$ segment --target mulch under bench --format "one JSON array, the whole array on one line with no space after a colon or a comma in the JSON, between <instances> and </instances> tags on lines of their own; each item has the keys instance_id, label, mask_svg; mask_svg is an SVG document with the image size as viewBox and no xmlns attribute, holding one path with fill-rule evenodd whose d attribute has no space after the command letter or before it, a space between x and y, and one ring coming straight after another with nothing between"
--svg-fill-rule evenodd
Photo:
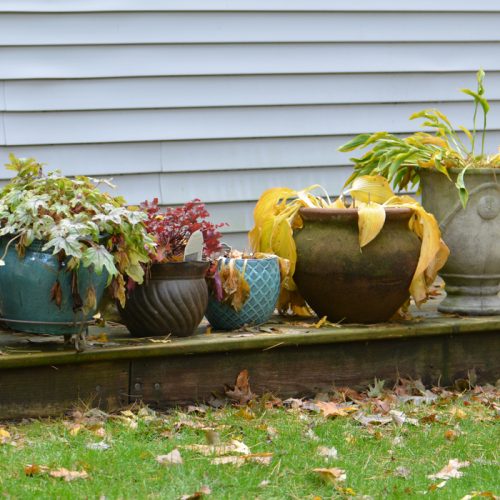
<instances>
[{"instance_id":1,"label":"mulch under bench","mask_svg":"<svg viewBox=\"0 0 500 500\"><path fill-rule=\"evenodd\" d=\"M212 332L208 334L206 324L201 324L197 335L184 339L164 338L133 339L123 326L94 327L90 328L90 345L85 352L77 353L72 346L64 345L62 337L0 332L0 419L42 416L58 414L78 404L101 407L107 410L112 410L138 400L157 407L177 405L209 399L213 393L224 393L224 385L234 385L236 377L244 368L249 370L253 392L258 393L271 392L282 397L311 395L338 386L365 386L376 377L392 384L399 376L423 379L424 383L448 385L457 379L475 378L480 383L486 382L495 383L500 377L500 316L472 318L440 315L436 310L436 301L432 301L421 311L413 311L413 320L373 325L342 325L315 327L316 318L306 322L275 317L266 325L227 333Z\"/></svg>"}]
</instances>

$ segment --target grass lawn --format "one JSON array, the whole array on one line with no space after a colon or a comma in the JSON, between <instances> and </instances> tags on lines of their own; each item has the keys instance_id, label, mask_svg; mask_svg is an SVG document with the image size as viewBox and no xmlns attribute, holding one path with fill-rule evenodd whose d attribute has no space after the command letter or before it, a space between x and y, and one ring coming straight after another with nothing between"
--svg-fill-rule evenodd
<instances>
[{"instance_id":1,"label":"grass lawn","mask_svg":"<svg viewBox=\"0 0 500 500\"><path fill-rule=\"evenodd\" d=\"M255 399L246 404L232 403L221 408L195 407L162 414L140 406L114 415L80 409L65 418L0 424L0 492L7 498L201 498L233 499L244 498L408 498L426 495L431 497L457 499L478 496L493 498L500 493L500 472L498 455L500 392L491 386L460 392L435 389L431 392L417 383L406 381L389 391L376 384L367 394L344 389L320 395L313 401L291 400L284 402L271 396Z\"/></svg>"}]
</instances>

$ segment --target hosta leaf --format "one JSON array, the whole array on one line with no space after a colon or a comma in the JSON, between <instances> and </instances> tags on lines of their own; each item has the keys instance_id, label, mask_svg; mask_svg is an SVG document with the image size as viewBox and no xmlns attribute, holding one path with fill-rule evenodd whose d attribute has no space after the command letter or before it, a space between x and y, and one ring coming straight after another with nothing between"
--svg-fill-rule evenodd
<instances>
[{"instance_id":1,"label":"hosta leaf","mask_svg":"<svg viewBox=\"0 0 500 500\"><path fill-rule=\"evenodd\" d=\"M273 252L281 257L290 260L290 275L293 276L297 258L295 242L293 238L293 233L288 220L281 218L283 219L276 220L274 225L273 232L271 239L271 247Z\"/></svg>"},{"instance_id":2,"label":"hosta leaf","mask_svg":"<svg viewBox=\"0 0 500 500\"><path fill-rule=\"evenodd\" d=\"M82 256L82 262L85 268L94 265L94 269L97 274L102 274L103 268L107 270L110 276L110 277L115 276L119 273L114 263L112 255L108 252L104 246L100 245L98 246L92 246L86 249Z\"/></svg>"},{"instance_id":3,"label":"hosta leaf","mask_svg":"<svg viewBox=\"0 0 500 500\"><path fill-rule=\"evenodd\" d=\"M347 191L355 200L367 203L373 202L378 203L383 203L385 202L394 195L387 179L381 176L376 175L374 176L365 176L357 177L354 181L351 188Z\"/></svg>"},{"instance_id":4,"label":"hosta leaf","mask_svg":"<svg viewBox=\"0 0 500 500\"><path fill-rule=\"evenodd\" d=\"M359 239L360 248L362 248L376 238L384 226L386 213L384 208L382 205L372 202L365 205L358 209L358 217Z\"/></svg>"}]
</instances>

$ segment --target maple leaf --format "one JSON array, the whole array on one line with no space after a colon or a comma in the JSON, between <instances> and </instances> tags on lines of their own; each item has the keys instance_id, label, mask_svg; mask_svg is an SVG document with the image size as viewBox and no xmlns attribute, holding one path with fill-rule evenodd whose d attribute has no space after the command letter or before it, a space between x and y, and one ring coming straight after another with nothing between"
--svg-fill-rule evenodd
<instances>
[{"instance_id":1,"label":"maple leaf","mask_svg":"<svg viewBox=\"0 0 500 500\"><path fill-rule=\"evenodd\" d=\"M226 388L226 394L229 398L239 402L241 404L245 404L255 398L255 394L253 394L250 388L249 379L249 373L247 369L243 369L237 376L236 383L234 389Z\"/></svg>"},{"instance_id":2,"label":"maple leaf","mask_svg":"<svg viewBox=\"0 0 500 500\"><path fill-rule=\"evenodd\" d=\"M173 451L165 455L157 455L156 460L159 464L168 466L173 465L181 465L183 464L183 460L180 453L178 449L174 449Z\"/></svg>"},{"instance_id":3,"label":"maple leaf","mask_svg":"<svg viewBox=\"0 0 500 500\"><path fill-rule=\"evenodd\" d=\"M428 478L433 479L442 479L446 480L452 478L459 478L464 474L459 469L469 466L470 462L467 461L461 462L457 459L451 459L445 467L435 474L428 475Z\"/></svg>"}]
</instances>

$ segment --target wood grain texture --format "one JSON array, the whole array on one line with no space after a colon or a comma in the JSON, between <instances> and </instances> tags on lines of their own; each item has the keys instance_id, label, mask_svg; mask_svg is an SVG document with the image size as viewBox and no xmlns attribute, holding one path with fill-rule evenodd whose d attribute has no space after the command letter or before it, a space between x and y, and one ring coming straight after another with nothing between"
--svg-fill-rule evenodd
<instances>
[{"instance_id":1,"label":"wood grain texture","mask_svg":"<svg viewBox=\"0 0 500 500\"><path fill-rule=\"evenodd\" d=\"M14 369L0 372L0 419L49 416L61 414L79 405L84 405L88 407L99 407L105 410L114 410L128 403L129 377L129 365L127 361L122 360L112 363L95 363L76 366L71 365L31 367Z\"/></svg>"},{"instance_id":2,"label":"wood grain texture","mask_svg":"<svg viewBox=\"0 0 500 500\"><path fill-rule=\"evenodd\" d=\"M318 392L346 385L365 387L376 377L385 380L389 385L395 382L398 376L420 378L426 383L447 385L459 378L467 378L468 372L474 370L480 382L495 382L500 376L498 357L500 350L500 337L497 332L486 332L468 336L447 335L423 338L406 338L376 341L352 342L319 346L277 346L273 349L245 352L231 352L132 361L131 371L131 397L156 406L182 405L190 402L206 400L215 392L223 393L224 385L233 385L237 374L245 368L250 371L252 390L259 394L271 392L282 397L313 395Z\"/></svg>"}]
</instances>

